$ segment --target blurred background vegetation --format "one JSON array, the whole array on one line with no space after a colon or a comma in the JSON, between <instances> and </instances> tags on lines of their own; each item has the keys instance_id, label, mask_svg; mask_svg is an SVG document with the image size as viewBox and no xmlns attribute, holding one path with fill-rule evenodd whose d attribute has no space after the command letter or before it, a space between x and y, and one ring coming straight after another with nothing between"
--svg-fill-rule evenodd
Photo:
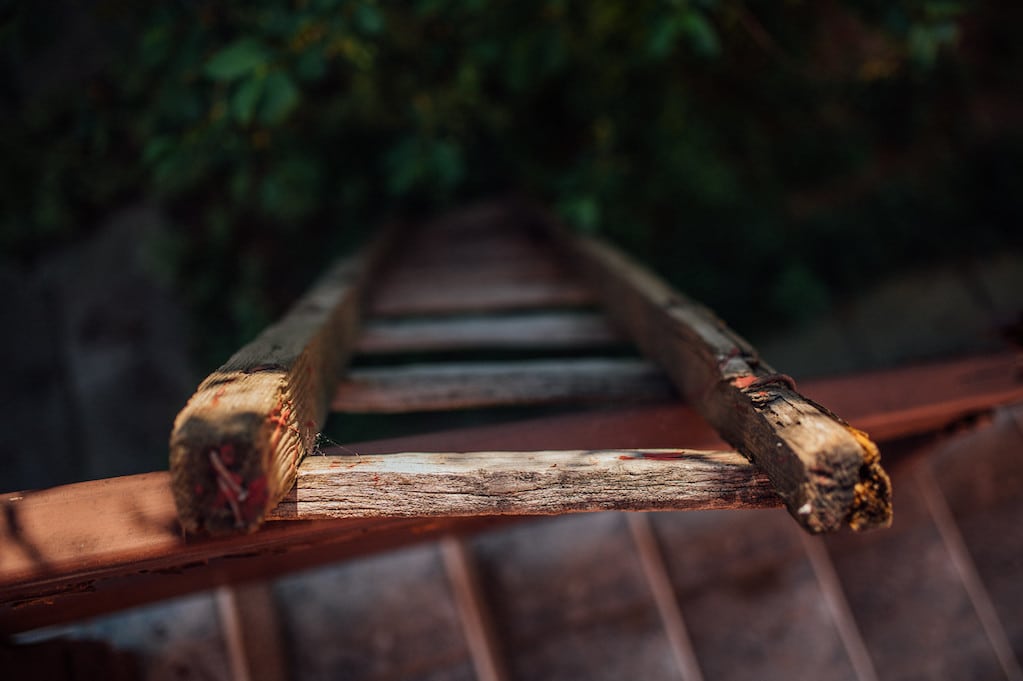
<instances>
[{"instance_id":1,"label":"blurred background vegetation","mask_svg":"<svg viewBox=\"0 0 1023 681\"><path fill-rule=\"evenodd\" d=\"M127 3L111 0L91 3L3 3L0 20L0 253L25 268L50 251L84 239L117 205L156 199L175 225L155 247L160 275L185 298L196 323L195 352L201 369L212 369L282 310L335 254L356 242L386 214L398 210L426 213L477 197L522 191L541 198L578 229L609 235L745 332L798 323L820 314L864 284L910 265L1022 246L1023 102L1021 95L1023 5L1014 2L669 0L507 1L459 0Z\"/></svg>"}]
</instances>

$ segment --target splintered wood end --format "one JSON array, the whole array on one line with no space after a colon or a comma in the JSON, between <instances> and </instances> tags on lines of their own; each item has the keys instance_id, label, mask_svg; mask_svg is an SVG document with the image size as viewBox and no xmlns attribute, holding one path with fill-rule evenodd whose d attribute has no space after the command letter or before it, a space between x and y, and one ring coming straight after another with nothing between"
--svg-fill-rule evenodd
<instances>
[{"instance_id":1,"label":"splintered wood end","mask_svg":"<svg viewBox=\"0 0 1023 681\"><path fill-rule=\"evenodd\" d=\"M855 485L853 503L847 518L848 525L855 531L885 528L891 526L893 517L892 500L892 491L890 479L880 464L880 454L877 446L866 433L848 425L849 431L864 450L864 458L860 473L860 481Z\"/></svg>"}]
</instances>

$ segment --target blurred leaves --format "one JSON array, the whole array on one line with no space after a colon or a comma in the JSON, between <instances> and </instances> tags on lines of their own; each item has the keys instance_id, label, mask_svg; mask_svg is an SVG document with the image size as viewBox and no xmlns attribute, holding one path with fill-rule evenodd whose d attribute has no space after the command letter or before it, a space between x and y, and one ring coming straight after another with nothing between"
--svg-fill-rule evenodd
<instances>
[{"instance_id":1,"label":"blurred leaves","mask_svg":"<svg viewBox=\"0 0 1023 681\"><path fill-rule=\"evenodd\" d=\"M1016 192L989 189L1014 186L1019 126L990 103L1015 111L1022 51L1012 28L1023 12L1013 4L907 0L892 2L768 3L738 0L416 0L303 0L292 3L260 1L93 7L90 21L99 26L105 56L44 88L46 66L76 34L77 24L55 24L45 8L26 4L0 18L0 35L11 38L1 55L0 245L7 256L23 259L86 231L103 209L135 196L160 197L181 227L181 245L172 250L179 284L207 322L249 330L296 294L336 249L350 244L390 209L430 211L476 196L522 191L540 196L576 228L609 236L636 252L741 327L804 319L830 305L865 277L916 258L959 252L971 238L991 244L1015 232ZM996 144L974 136L979 111L999 125ZM987 216L975 228L974 211Z\"/></svg>"},{"instance_id":2,"label":"blurred leaves","mask_svg":"<svg viewBox=\"0 0 1023 681\"><path fill-rule=\"evenodd\" d=\"M262 86L263 94L263 100L260 107L260 120L265 124L271 126L277 125L283 122L299 103L300 93L296 84L287 74L279 71L273 71L266 78Z\"/></svg>"},{"instance_id":3,"label":"blurred leaves","mask_svg":"<svg viewBox=\"0 0 1023 681\"><path fill-rule=\"evenodd\" d=\"M214 80L229 81L254 73L258 70L266 67L270 60L270 55L262 43L252 38L242 38L216 52L207 62L204 69L205 74Z\"/></svg>"}]
</instances>

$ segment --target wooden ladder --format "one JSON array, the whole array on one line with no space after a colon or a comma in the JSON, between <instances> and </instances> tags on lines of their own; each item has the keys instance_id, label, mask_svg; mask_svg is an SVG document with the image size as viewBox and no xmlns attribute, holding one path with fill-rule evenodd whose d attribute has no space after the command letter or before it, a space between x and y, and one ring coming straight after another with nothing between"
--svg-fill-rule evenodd
<instances>
[{"instance_id":1,"label":"wooden ladder","mask_svg":"<svg viewBox=\"0 0 1023 681\"><path fill-rule=\"evenodd\" d=\"M360 254L339 263L289 313L205 381L177 421L174 469L4 494L0 501L0 636L220 586L230 587L433 538L497 528L523 515L609 508L720 508L787 505L802 527L816 531L862 517L861 526L886 522L886 504L874 515L851 513L872 497L872 452L861 438L816 403L829 404L894 452L912 450L949 428L987 418L996 406L1023 401L1023 375L1016 355L998 355L807 382L800 387L814 402L803 398L718 320L597 239L567 235L537 211L514 204L483 206L414 229L396 227ZM672 390L668 400L567 413L451 431L437 411L427 412L440 432L367 443L308 457L330 406L355 411L509 404L632 400L662 396ZM474 590L463 550L445 550L468 603ZM812 446L835 435L853 461L827 458L819 466ZM473 364L421 360L458 357L481 347L507 360ZM606 351L632 339L659 368ZM651 554L644 516L631 514L630 529ZM381 364L399 353L414 353L421 362L409 367ZM183 533L179 506L187 524L225 533L215 537ZM252 530L261 517L286 519L245 534L238 532L239 517ZM650 585L664 592L663 570L650 558ZM264 601L247 597L231 600L230 612ZM851 480L827 472L854 464L858 470ZM728 449L708 423L759 465ZM883 546L889 532L857 537ZM757 515L750 537L763 532L766 514ZM828 509L828 513L801 513L806 503ZM679 516L668 514L660 529L677 526ZM665 625L677 622L665 597ZM692 551L689 538L678 536L679 551ZM829 547L852 540L830 536ZM922 517L909 506L908 524ZM508 350L530 357L511 361Z\"/></svg>"},{"instance_id":2,"label":"wooden ladder","mask_svg":"<svg viewBox=\"0 0 1023 681\"><path fill-rule=\"evenodd\" d=\"M204 381L177 419L171 441L171 475L180 518L187 531L221 533L255 529L265 518L473 516L507 514L530 515L613 509L648 510L785 506L801 526L812 533L885 526L891 522L890 486L876 447L866 435L797 391L794 380L774 370L707 308L693 302L604 241L569 234L541 211L520 203L488 204L418 226L393 226L363 252L340 262L278 323L269 328ZM526 451L512 440L503 451L309 456L329 408L337 412L392 413L532 405L622 403L665 398L676 393L690 404L739 452L674 449L652 451L612 450ZM399 353L456 355L511 350L532 353L532 358L495 361L436 361L345 369L350 359ZM636 345L647 360L607 356L607 349L624 338Z\"/></svg>"}]
</instances>

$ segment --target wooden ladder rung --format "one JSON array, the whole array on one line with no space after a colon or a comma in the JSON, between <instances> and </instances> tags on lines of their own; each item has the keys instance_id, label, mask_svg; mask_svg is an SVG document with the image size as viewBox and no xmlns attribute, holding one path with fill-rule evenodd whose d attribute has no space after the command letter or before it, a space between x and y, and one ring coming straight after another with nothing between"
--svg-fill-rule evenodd
<instances>
[{"instance_id":1,"label":"wooden ladder rung","mask_svg":"<svg viewBox=\"0 0 1023 681\"><path fill-rule=\"evenodd\" d=\"M183 535L171 493L172 475L162 472L85 482L33 492L15 492L0 496L0 634L39 628L221 584L270 576L428 538L447 529L492 527L501 520L495 517L399 519L372 518L316 522L274 522L260 532L200 540ZM1018 359L1011 354L806 383L805 391L845 415L858 427L870 427L884 411L883 442L949 428L972 414L989 414L998 405L1023 399ZM525 449L554 450L611 448L629 450L671 447L678 441L715 450L707 428L685 405L668 403L602 411L600 421L579 413L368 443L348 443L365 458L371 452L476 450ZM941 484L953 479L979 483L1006 473L991 462L961 456L960 466L943 468ZM980 500L968 496L954 505L981 503L966 510L990 516L1005 505L1005 496ZM993 424L963 437L961 445L971 452L975 442L988 442ZM974 411L963 413L958 405L964 393L975 398ZM664 547L682 557L686 550L666 534ZM991 457L1019 442L1010 437L999 446L986 448ZM1012 594L1007 585L991 595L997 606ZM922 422L913 415L922 410L944 420ZM861 547L862 537L847 537L849 548ZM988 556L989 563L1009 554L1004 551ZM910 508L910 527L921 511ZM312 465L325 459L315 455L306 458ZM1014 385L1017 391L1010 399L1005 396Z\"/></svg>"},{"instance_id":2,"label":"wooden ladder rung","mask_svg":"<svg viewBox=\"0 0 1023 681\"><path fill-rule=\"evenodd\" d=\"M172 439L172 482L186 529L225 532L256 527L289 487L330 407L340 412L389 413L565 403L634 402L680 395L725 439L764 470L796 520L809 532L834 531L847 524L859 530L890 524L890 486L873 443L828 410L800 395L791 378L773 370L753 347L707 310L606 242L565 232L546 213L517 202L498 210L483 210L433 221L393 239L386 236L299 303L294 313L271 327L206 380L179 417ZM365 345L370 348L388 333L412 350L437 341L386 318L556 310L598 304L621 332L661 369L634 360L604 359L417 365L353 370L337 383L366 319L372 323ZM440 336L466 347L468 337L485 332L454 323L439 327ZM487 342L498 344L503 331L525 344L527 330L546 340L542 329L521 329L517 335L499 322L486 332ZM486 215L485 225L472 222Z\"/></svg>"},{"instance_id":3,"label":"wooden ladder rung","mask_svg":"<svg viewBox=\"0 0 1023 681\"><path fill-rule=\"evenodd\" d=\"M433 261L419 259L392 267L381 280L381 284L396 285L434 286L443 281L447 285L467 284L475 285L481 282L522 281L540 279L565 278L566 269L563 263L542 254L538 254L528 259L504 259L489 261L485 258L473 261L451 264L439 260Z\"/></svg>"},{"instance_id":4,"label":"wooden ladder rung","mask_svg":"<svg viewBox=\"0 0 1023 681\"><path fill-rule=\"evenodd\" d=\"M556 260L545 245L539 244L534 240L513 232L494 232L471 235L450 235L424 230L422 233L407 240L401 246L402 250L395 255L395 264L403 269L408 265L452 268L467 267L477 267L481 264L500 266L510 263L532 263Z\"/></svg>"},{"instance_id":5,"label":"wooden ladder rung","mask_svg":"<svg viewBox=\"0 0 1023 681\"><path fill-rule=\"evenodd\" d=\"M593 313L565 311L447 318L425 318L372 320L365 325L356 347L357 352L368 354L412 352L431 352L473 349L486 350L498 349L531 350L604 347L624 342L602 316Z\"/></svg>"},{"instance_id":6,"label":"wooden ladder rung","mask_svg":"<svg viewBox=\"0 0 1023 681\"><path fill-rule=\"evenodd\" d=\"M593 304L593 293L577 282L560 277L534 280L481 282L478 286L459 283L434 285L425 281L382 283L376 295L370 303L368 313L372 316L391 316L471 313L543 308L573 307Z\"/></svg>"},{"instance_id":7,"label":"wooden ladder rung","mask_svg":"<svg viewBox=\"0 0 1023 681\"><path fill-rule=\"evenodd\" d=\"M308 457L301 465L296 485L269 517L291 519L505 515L551 515L584 511L748 508L765 508L783 505L767 478L741 455L734 452L686 450L609 450L412 453Z\"/></svg>"},{"instance_id":8,"label":"wooden ladder rung","mask_svg":"<svg viewBox=\"0 0 1023 681\"><path fill-rule=\"evenodd\" d=\"M336 412L372 413L399 413L522 405L538 405L563 403L638 402L670 398L674 392L660 369L648 362L631 359L570 359L491 362L436 363L352 370L337 388L331 407Z\"/></svg>"}]
</instances>

